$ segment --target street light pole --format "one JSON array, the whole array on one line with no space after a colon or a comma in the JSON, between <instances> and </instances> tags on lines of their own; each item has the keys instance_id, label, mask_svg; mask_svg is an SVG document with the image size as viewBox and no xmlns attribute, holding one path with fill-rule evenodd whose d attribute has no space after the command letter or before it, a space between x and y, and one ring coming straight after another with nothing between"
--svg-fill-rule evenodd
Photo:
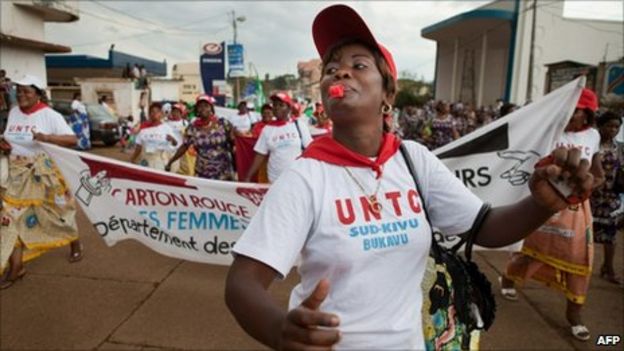
<instances>
[{"instance_id":1,"label":"street light pole","mask_svg":"<svg viewBox=\"0 0 624 351\"><path fill-rule=\"evenodd\" d=\"M246 17L242 16L237 17L234 9L231 12L232 17L233 35L233 44L237 44L237 22L241 22L245 21ZM238 77L234 77L236 82L235 94L234 98L237 104L240 97L239 81L239 77L237 76Z\"/></svg>"}]
</instances>

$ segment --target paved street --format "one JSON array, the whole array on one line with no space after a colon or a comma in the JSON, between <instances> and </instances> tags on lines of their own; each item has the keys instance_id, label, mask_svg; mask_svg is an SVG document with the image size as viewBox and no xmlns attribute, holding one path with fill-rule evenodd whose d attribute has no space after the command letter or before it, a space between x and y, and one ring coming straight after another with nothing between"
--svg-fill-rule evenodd
<instances>
[{"instance_id":1,"label":"paved street","mask_svg":"<svg viewBox=\"0 0 624 351\"><path fill-rule=\"evenodd\" d=\"M223 293L227 267L203 265L160 256L135 241L127 241L110 248L101 240L81 211L78 220L85 256L80 263L70 264L67 260L69 248L57 249L26 265L28 272L24 279L0 294L0 348L4 350L24 349L33 350L71 349L130 350L198 349L207 350L261 349L261 345L250 338L239 328L225 307ZM498 314L493 328L483 337L482 350L549 350L622 349L622 343L617 347L595 347L596 335L624 335L624 290L601 279L594 273L585 313L586 322L592 334L592 341L585 343L572 341L564 315L565 300L563 296L536 284L530 284L522 290L520 300L514 303L503 300L497 290ZM480 265L494 284L505 263L506 252L481 252L476 255ZM289 291L298 280L294 272L283 282L278 282L272 287L275 295L285 307ZM129 155L120 153L117 148L96 147L93 152L126 160ZM622 243L624 239L620 234L616 268L621 275L624 271ZM596 266L602 262L602 247L596 246Z\"/></svg>"}]
</instances>

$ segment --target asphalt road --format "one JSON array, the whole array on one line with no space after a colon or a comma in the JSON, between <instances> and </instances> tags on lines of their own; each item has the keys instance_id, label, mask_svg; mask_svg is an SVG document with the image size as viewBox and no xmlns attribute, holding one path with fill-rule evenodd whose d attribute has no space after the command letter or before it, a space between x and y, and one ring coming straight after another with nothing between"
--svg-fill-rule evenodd
<instances>
[{"instance_id":1,"label":"asphalt road","mask_svg":"<svg viewBox=\"0 0 624 351\"><path fill-rule=\"evenodd\" d=\"M5 350L166 350L219 350L264 349L241 330L225 307L223 295L227 267L191 263L162 256L133 241L122 242L113 247L107 247L80 210L78 221L85 256L81 262L70 264L67 260L69 248L56 249L27 264L28 275L12 287L0 293L0 349ZM586 343L574 341L569 335L569 329L564 316L565 300L562 295L540 285L531 283L521 290L520 301L512 302L502 299L497 288L498 315L494 326L483 336L481 348L485 350L622 350L622 343L611 347L595 345L598 335L624 335L624 289L601 280L594 271L585 312L586 323L592 333L592 339ZM475 254L480 266L496 287L498 275L505 264L507 253L488 251ZM275 283L272 290L280 304L286 306L290 289L298 282L294 272L284 281ZM126 161L130 155L121 153L118 148L95 147L93 153ZM620 232L616 266L620 275L624 276L622 237ZM596 266L602 262L602 247L596 246Z\"/></svg>"}]
</instances>

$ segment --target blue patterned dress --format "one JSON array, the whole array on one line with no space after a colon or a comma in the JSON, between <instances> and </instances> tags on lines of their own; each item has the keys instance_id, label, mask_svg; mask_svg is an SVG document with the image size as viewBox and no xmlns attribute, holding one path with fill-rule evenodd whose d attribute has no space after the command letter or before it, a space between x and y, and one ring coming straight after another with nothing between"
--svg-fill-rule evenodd
<instances>
[{"instance_id":1,"label":"blue patterned dress","mask_svg":"<svg viewBox=\"0 0 624 351\"><path fill-rule=\"evenodd\" d=\"M86 114L81 114L75 111L68 117L68 123L71 128L78 139L77 143L76 148L82 150L86 150L91 148L90 135L90 127L88 117Z\"/></svg>"}]
</instances>

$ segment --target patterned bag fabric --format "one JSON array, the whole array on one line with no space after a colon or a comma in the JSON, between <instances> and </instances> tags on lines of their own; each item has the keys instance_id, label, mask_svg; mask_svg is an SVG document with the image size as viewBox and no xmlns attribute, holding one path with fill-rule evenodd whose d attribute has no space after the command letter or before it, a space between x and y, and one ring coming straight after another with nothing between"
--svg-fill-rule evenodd
<instances>
[{"instance_id":1,"label":"patterned bag fabric","mask_svg":"<svg viewBox=\"0 0 624 351\"><path fill-rule=\"evenodd\" d=\"M433 239L422 286L423 292L423 331L427 350L472 350L478 348L478 341L479 331L489 329L495 318L496 305L491 284L475 263L470 259L475 235L489 211L490 206L486 204L482 208L477 216L472 231L458 243L450 249L440 246L432 232ZM415 182L417 191L421 193L413 164L403 144L401 144L401 151L410 172ZM463 244L467 245L464 250L465 260L457 252ZM426 218L430 222L426 205L421 197Z\"/></svg>"}]
</instances>

